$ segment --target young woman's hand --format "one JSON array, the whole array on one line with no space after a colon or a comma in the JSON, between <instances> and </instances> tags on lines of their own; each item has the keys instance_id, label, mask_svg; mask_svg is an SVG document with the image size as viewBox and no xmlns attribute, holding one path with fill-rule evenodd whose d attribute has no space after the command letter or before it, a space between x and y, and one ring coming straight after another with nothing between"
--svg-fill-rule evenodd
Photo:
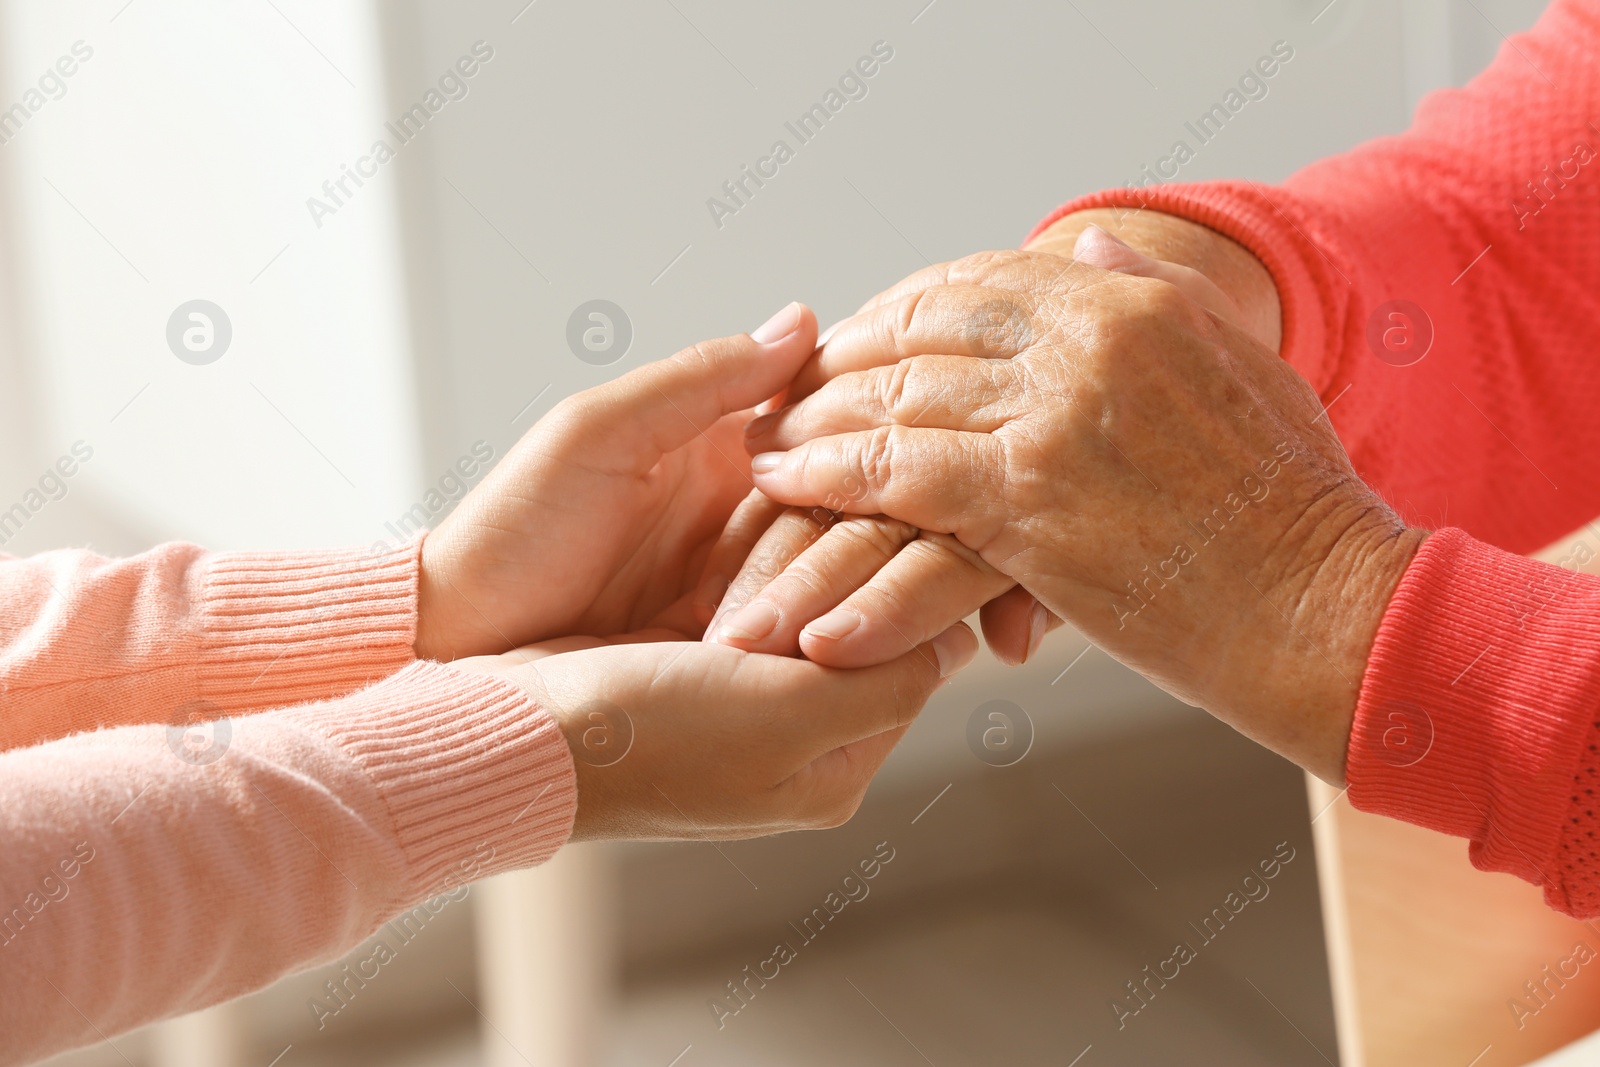
<instances>
[{"instance_id":1,"label":"young woman's hand","mask_svg":"<svg viewBox=\"0 0 1600 1067\"><path fill-rule=\"evenodd\" d=\"M497 656L458 660L455 669L492 674L519 686L559 721L575 759L579 808L572 839L731 839L839 825L855 812L876 770L942 681L972 661L977 637L964 625L958 625L890 663L860 670L834 670L800 659L748 653L717 645L671 640L679 635L658 631L611 639L567 638Z\"/></svg>"},{"instance_id":2,"label":"young woman's hand","mask_svg":"<svg viewBox=\"0 0 1600 1067\"><path fill-rule=\"evenodd\" d=\"M576 633L614 635L657 625L698 633L703 623L687 602L712 544L752 483L741 431L755 406L783 390L815 348L816 318L804 305L790 304L753 333L706 341L563 401L537 424L422 545L417 656L443 660L501 652L555 636Z\"/></svg>"}]
</instances>

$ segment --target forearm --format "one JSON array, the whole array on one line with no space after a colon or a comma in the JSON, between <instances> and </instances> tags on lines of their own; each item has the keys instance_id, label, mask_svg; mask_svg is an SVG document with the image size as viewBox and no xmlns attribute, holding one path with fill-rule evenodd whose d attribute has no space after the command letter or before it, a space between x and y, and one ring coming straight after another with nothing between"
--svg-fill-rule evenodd
<instances>
[{"instance_id":1,"label":"forearm","mask_svg":"<svg viewBox=\"0 0 1600 1067\"><path fill-rule=\"evenodd\" d=\"M392 673L412 660L417 608L418 552L415 544L378 552L210 553L194 545L173 543L127 559L108 559L82 551L60 551L0 562L0 688L7 696L0 722L0 750L35 744L84 730L137 723L178 724L340 696Z\"/></svg>"},{"instance_id":2,"label":"forearm","mask_svg":"<svg viewBox=\"0 0 1600 1067\"><path fill-rule=\"evenodd\" d=\"M263 987L279 977L334 959L374 936L398 948L381 924L441 893L458 899L474 879L543 861L566 840L574 817L573 761L555 721L515 686L425 662L345 699L234 719L209 728L210 746L194 750L175 744L165 727L150 725L87 733L0 755L0 1001L0 1064L23 1063Z\"/></svg>"}]
</instances>

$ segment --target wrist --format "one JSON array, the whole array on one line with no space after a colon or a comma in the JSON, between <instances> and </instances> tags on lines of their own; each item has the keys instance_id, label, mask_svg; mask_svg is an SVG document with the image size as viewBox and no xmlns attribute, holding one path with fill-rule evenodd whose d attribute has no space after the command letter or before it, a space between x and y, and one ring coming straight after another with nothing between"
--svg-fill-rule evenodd
<instances>
[{"instance_id":1,"label":"wrist","mask_svg":"<svg viewBox=\"0 0 1600 1067\"><path fill-rule=\"evenodd\" d=\"M464 595L449 578L452 567L451 555L434 530L425 535L420 554L417 587L417 622L413 650L417 659L447 662L470 656L484 656L503 651L510 645L509 641L486 640L478 631L485 621L481 615L476 618L463 618Z\"/></svg>"},{"instance_id":2,"label":"wrist","mask_svg":"<svg viewBox=\"0 0 1600 1067\"><path fill-rule=\"evenodd\" d=\"M1345 781L1346 752L1367 663L1390 600L1429 531L1407 527L1376 495L1357 483L1352 492L1329 494L1303 520L1311 532L1289 554L1294 563L1273 566L1284 578L1261 587L1269 604L1256 619L1263 632L1239 641L1261 651L1250 672L1226 699L1233 705L1222 718L1254 725L1245 731L1326 782L1342 787Z\"/></svg>"},{"instance_id":3,"label":"wrist","mask_svg":"<svg viewBox=\"0 0 1600 1067\"><path fill-rule=\"evenodd\" d=\"M1108 208L1077 211L1058 220L1024 245L1028 251L1054 253L1071 259L1078 236L1091 224L1108 231L1139 252L1156 259L1191 268L1208 278L1239 308L1239 325L1276 352L1282 341L1281 306L1275 282L1266 267L1245 247L1206 226L1180 217L1151 210L1132 213Z\"/></svg>"}]
</instances>

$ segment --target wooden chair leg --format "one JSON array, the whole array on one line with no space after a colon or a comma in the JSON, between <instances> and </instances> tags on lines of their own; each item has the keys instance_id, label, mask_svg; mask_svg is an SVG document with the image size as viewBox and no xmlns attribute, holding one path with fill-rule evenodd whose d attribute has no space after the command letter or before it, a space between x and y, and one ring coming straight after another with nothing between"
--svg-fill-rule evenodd
<instances>
[{"instance_id":1,"label":"wooden chair leg","mask_svg":"<svg viewBox=\"0 0 1600 1067\"><path fill-rule=\"evenodd\" d=\"M479 996L484 1067L588 1067L599 1062L604 1023L616 981L616 944L612 863L604 848L589 846L566 849L544 867L498 875L473 889L477 929Z\"/></svg>"}]
</instances>

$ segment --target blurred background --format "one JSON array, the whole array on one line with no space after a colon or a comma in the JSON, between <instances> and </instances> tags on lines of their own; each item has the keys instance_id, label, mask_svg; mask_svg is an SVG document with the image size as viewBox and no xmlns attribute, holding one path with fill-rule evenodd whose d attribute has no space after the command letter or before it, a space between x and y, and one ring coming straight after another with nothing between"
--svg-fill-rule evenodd
<instances>
[{"instance_id":1,"label":"blurred background","mask_svg":"<svg viewBox=\"0 0 1600 1067\"><path fill-rule=\"evenodd\" d=\"M0 7L0 478L0 547L16 555L72 544L123 555L174 538L225 548L368 544L437 523L463 488L451 468L476 449L500 455L559 399L702 338L750 329L792 298L812 303L825 324L919 266L1017 242L1057 202L1100 187L1135 182L1264 54L1291 52L1266 87L1182 168L1179 180L1238 175L1273 183L1316 158L1401 129L1424 92L1467 80L1544 7L1540 0L1208 0L1201 2L878 0L755 5L731 0L128 1L36 3ZM463 1065L1315 1064L1340 1062L1306 794L1300 772L1155 690L1064 631L1025 669L1004 671L987 658L936 697L847 827L756 842L571 848L549 867L481 883L440 912L374 979L335 999L336 964L243 1000L60 1059L59 1065ZM1194 929L1260 862L1287 856L1267 895L1206 941ZM869 887L807 941L798 928L860 862L889 855ZM1129 990L1181 940L1204 947L1148 1004ZM37 508L39 475L75 449L91 457ZM781 139L793 154L765 184L728 192ZM782 940L800 947L775 980L745 983ZM820 130L791 128L833 89L845 102ZM864 56L876 58L873 76L840 85Z\"/></svg>"}]
</instances>

